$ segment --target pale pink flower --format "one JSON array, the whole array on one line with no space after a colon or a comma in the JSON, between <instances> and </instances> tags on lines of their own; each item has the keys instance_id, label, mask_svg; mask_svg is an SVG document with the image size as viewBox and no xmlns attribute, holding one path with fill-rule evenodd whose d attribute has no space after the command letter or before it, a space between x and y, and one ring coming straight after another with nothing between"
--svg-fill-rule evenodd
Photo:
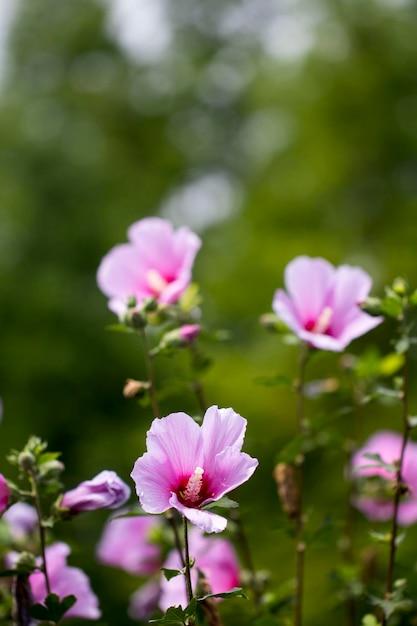
<instances>
[{"instance_id":1,"label":"pale pink flower","mask_svg":"<svg viewBox=\"0 0 417 626\"><path fill-rule=\"evenodd\" d=\"M159 514L173 507L194 524L207 532L221 532L227 525L227 519L202 508L207 504L217 500L249 479L258 465L258 461L241 451L247 422L231 408L219 410L217 406L212 406L207 410L201 427L186 413L174 413L154 420L147 434L147 452L136 461L131 475L136 485L136 491L143 509L148 513Z\"/></svg>"},{"instance_id":2,"label":"pale pink flower","mask_svg":"<svg viewBox=\"0 0 417 626\"><path fill-rule=\"evenodd\" d=\"M29 504L24 502L17 502L8 509L3 515L3 519L8 525L11 536L14 541L20 541L24 539L29 535L33 533L37 526L38 522L38 516L35 508Z\"/></svg>"},{"instance_id":3,"label":"pale pink flower","mask_svg":"<svg viewBox=\"0 0 417 626\"><path fill-rule=\"evenodd\" d=\"M169 221L154 217L149 217L134 223L128 230L129 243L117 245L102 259L97 275L97 283L102 292L109 297L109 308L120 317L126 312L128 297L134 297L139 305L146 298L152 297L162 304L171 304L177 301L191 282L191 272L195 256L201 245L201 239L186 227L182 227L175 231Z\"/></svg>"},{"instance_id":4,"label":"pale pink flower","mask_svg":"<svg viewBox=\"0 0 417 626\"><path fill-rule=\"evenodd\" d=\"M352 340L364 334L382 322L383 317L373 317L361 310L360 305L367 297L371 288L371 277L359 267L344 265L335 268L326 259L300 256L289 263L285 270L285 284L287 292L280 289L274 293L273 308L279 319L303 341L309 345L322 350L343 351Z\"/></svg>"},{"instance_id":5,"label":"pale pink flower","mask_svg":"<svg viewBox=\"0 0 417 626\"><path fill-rule=\"evenodd\" d=\"M87 576L81 569L67 565L67 557L70 552L69 546L61 542L57 542L46 548L46 563L51 590L51 592L57 594L61 600L66 596L71 595L76 596L77 600L75 604L65 613L64 618L77 617L94 620L102 616L98 606L98 599L92 590ZM35 603L43 603L48 594L46 587L44 574L40 571L36 571L29 576L29 581L32 589L33 597Z\"/></svg>"},{"instance_id":6,"label":"pale pink flower","mask_svg":"<svg viewBox=\"0 0 417 626\"><path fill-rule=\"evenodd\" d=\"M202 572L208 583L212 593L224 593L238 586L240 582L240 569L236 553L229 540L218 537L206 537L199 528L191 528L189 534L189 545L190 557L196 561L191 570L192 588L196 590L198 579L198 569ZM163 575L161 579L161 592L158 603L164 613L170 606L181 605L184 609L187 604L187 600L184 575L179 575L168 581ZM182 565L177 551L173 549L167 557L163 567L170 569L181 569Z\"/></svg>"},{"instance_id":7,"label":"pale pink flower","mask_svg":"<svg viewBox=\"0 0 417 626\"><path fill-rule=\"evenodd\" d=\"M119 568L133 574L143 576L155 573L161 565L161 549L157 544L151 541L151 535L160 525L160 521L153 516L136 516L130 517L110 518L103 531L96 553L98 560L103 564Z\"/></svg>"},{"instance_id":8,"label":"pale pink flower","mask_svg":"<svg viewBox=\"0 0 417 626\"><path fill-rule=\"evenodd\" d=\"M396 477L396 473L378 465L376 461L366 458L364 454L378 454L385 463L393 465L400 460L402 437L399 433L387 430L383 430L375 433L366 441L362 447L353 454L350 465L349 476L356 484L356 492L352 498L352 504L371 520L376 521L386 521L392 519L394 510L394 488ZM417 522L417 444L413 442L408 442L405 451L402 470L402 479L408 489L408 493L401 497L398 512L398 523L402 526L407 526Z\"/></svg>"},{"instance_id":9,"label":"pale pink flower","mask_svg":"<svg viewBox=\"0 0 417 626\"><path fill-rule=\"evenodd\" d=\"M70 514L99 509L114 509L123 505L128 499L130 495L130 489L119 477L114 471L104 470L91 480L84 481L75 488L65 493L60 504L60 509L68 509Z\"/></svg>"},{"instance_id":10,"label":"pale pink flower","mask_svg":"<svg viewBox=\"0 0 417 626\"><path fill-rule=\"evenodd\" d=\"M161 592L161 588L158 580L152 578L131 595L129 605L128 613L131 618L135 620L139 620L148 621L149 617L158 609L158 603Z\"/></svg>"},{"instance_id":11,"label":"pale pink flower","mask_svg":"<svg viewBox=\"0 0 417 626\"><path fill-rule=\"evenodd\" d=\"M10 500L11 492L9 488L6 480L4 476L0 473L0 516L6 510Z\"/></svg>"}]
</instances>

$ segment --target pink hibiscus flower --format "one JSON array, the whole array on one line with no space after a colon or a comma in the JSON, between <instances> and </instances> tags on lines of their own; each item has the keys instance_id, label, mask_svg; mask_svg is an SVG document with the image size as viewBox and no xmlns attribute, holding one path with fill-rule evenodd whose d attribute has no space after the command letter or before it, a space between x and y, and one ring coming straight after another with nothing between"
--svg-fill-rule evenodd
<instances>
[{"instance_id":1,"label":"pink hibiscus flower","mask_svg":"<svg viewBox=\"0 0 417 626\"><path fill-rule=\"evenodd\" d=\"M392 465L400 459L402 440L402 436L398 433L387 430L375 432L352 457L350 465L349 476L356 483L357 491L352 499L352 504L371 520L376 521L386 521L392 519L394 510L394 489L396 474L383 467L377 465L377 461L366 458L364 454L378 454L385 463ZM407 492L401 499L398 511L398 523L402 526L407 526L417 522L417 444L409 441L405 450L402 472L402 478L407 488Z\"/></svg>"},{"instance_id":2,"label":"pink hibiscus flower","mask_svg":"<svg viewBox=\"0 0 417 626\"><path fill-rule=\"evenodd\" d=\"M202 508L207 504L217 500L250 478L259 462L241 451L247 422L231 408L219 410L217 406L212 406L207 410L201 427L186 413L173 413L164 418L154 420L147 434L147 452L136 461L131 475L136 485L136 491L143 509L148 513L159 514L173 507L194 524L207 532L221 532L227 525L227 519Z\"/></svg>"},{"instance_id":3,"label":"pink hibiscus flower","mask_svg":"<svg viewBox=\"0 0 417 626\"><path fill-rule=\"evenodd\" d=\"M129 242L115 246L102 260L97 273L97 283L102 292L110 298L108 307L120 317L126 312L128 297L134 297L139 305L146 298L152 297L162 304L171 304L176 302L191 282L191 272L195 256L201 245L201 239L186 227L182 227L175 231L169 221L150 216L131 225L128 231Z\"/></svg>"},{"instance_id":4,"label":"pink hibiscus flower","mask_svg":"<svg viewBox=\"0 0 417 626\"><path fill-rule=\"evenodd\" d=\"M365 271L358 267L343 265L336 268L324 259L299 256L289 263L285 270L285 282L287 293L280 289L276 291L273 301L273 308L278 317L303 341L309 345L322 350L343 351L352 340L364 334L382 322L383 317L373 317L361 310L359 305L366 299L371 288L371 278Z\"/></svg>"}]
</instances>

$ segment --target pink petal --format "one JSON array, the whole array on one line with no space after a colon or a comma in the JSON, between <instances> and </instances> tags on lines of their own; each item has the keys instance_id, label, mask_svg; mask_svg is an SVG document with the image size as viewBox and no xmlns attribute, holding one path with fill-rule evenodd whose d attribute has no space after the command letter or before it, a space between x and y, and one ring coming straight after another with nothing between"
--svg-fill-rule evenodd
<instances>
[{"instance_id":1,"label":"pink petal","mask_svg":"<svg viewBox=\"0 0 417 626\"><path fill-rule=\"evenodd\" d=\"M223 517L209 511L192 508L188 508L179 502L177 495L173 493L170 499L170 505L177 510L193 524L207 533L216 533L221 532L227 527L227 520Z\"/></svg>"},{"instance_id":2,"label":"pink petal","mask_svg":"<svg viewBox=\"0 0 417 626\"><path fill-rule=\"evenodd\" d=\"M232 447L225 449L214 458L210 466L206 468L207 473L210 477L211 481L211 487L215 494L212 500L217 500L227 493L231 491L245 482L251 477L259 463L257 459L253 458L247 454L239 451Z\"/></svg>"},{"instance_id":3,"label":"pink petal","mask_svg":"<svg viewBox=\"0 0 417 626\"><path fill-rule=\"evenodd\" d=\"M140 501L142 507L147 513L156 514L164 512L170 508L169 500L173 489L178 485L176 475L172 471L169 461L160 462L154 458L151 454L146 453L137 460L131 473L131 477L135 483L137 495Z\"/></svg>"},{"instance_id":4,"label":"pink petal","mask_svg":"<svg viewBox=\"0 0 417 626\"><path fill-rule=\"evenodd\" d=\"M232 446L240 450L243 444L247 421L231 408L220 409L216 406L212 406L206 411L201 429L201 433L204 441L204 459L211 459L227 447ZM203 466L206 467L206 460Z\"/></svg>"},{"instance_id":5,"label":"pink petal","mask_svg":"<svg viewBox=\"0 0 417 626\"><path fill-rule=\"evenodd\" d=\"M306 256L301 256L296 258L288 264L285 270L285 284L290 297L292 299L298 318L303 326L309 321L317 319L327 302L327 296L333 280L335 271L333 266L327 261L321 258L310 258Z\"/></svg>"},{"instance_id":6,"label":"pink petal","mask_svg":"<svg viewBox=\"0 0 417 626\"><path fill-rule=\"evenodd\" d=\"M146 281L146 267L143 263L140 251L129 244L121 244L116 246L111 250L107 254L102 260L97 272L97 282L99 287L104 294L110 297L122 297L125 301L128 295L135 296L139 299L146 297L152 293Z\"/></svg>"},{"instance_id":7,"label":"pink petal","mask_svg":"<svg viewBox=\"0 0 417 626\"><path fill-rule=\"evenodd\" d=\"M147 434L147 447L148 453L160 463L166 463L172 467L172 476L180 477L192 475L197 466L202 466L203 439L199 425L188 415L182 412L177 413L173 413L163 418L154 420Z\"/></svg>"}]
</instances>

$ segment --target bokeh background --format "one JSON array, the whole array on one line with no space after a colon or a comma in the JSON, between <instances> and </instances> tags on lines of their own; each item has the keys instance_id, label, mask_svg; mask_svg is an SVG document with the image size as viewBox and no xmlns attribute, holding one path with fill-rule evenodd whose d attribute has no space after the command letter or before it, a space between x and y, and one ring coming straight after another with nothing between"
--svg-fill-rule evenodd
<instances>
[{"instance_id":1,"label":"bokeh background","mask_svg":"<svg viewBox=\"0 0 417 626\"><path fill-rule=\"evenodd\" d=\"M259 378L296 374L296 350L259 326L259 315L270 310L274 290L282 285L284 266L296 255L324 256L334 263L360 264L373 276L376 295L399 274L417 288L417 6L415 0L174 0L5 0L1 1L0 163L0 393L4 408L0 441L1 459L12 448L22 447L30 434L37 434L63 453L68 488L106 468L115 470L128 482L133 462L143 451L152 412L121 395L126 377L144 378L144 364L139 341L105 330L114 320L94 279L101 258L112 246L125 240L127 226L144 216L159 215L194 229L204 240L193 273L202 290L202 319L209 330L228 329L230 340L202 347L213 363L203 379L209 403L232 407L249 419L245 449L261 460L256 475L237 493L257 568L271 571L271 590L292 578L292 543L287 535L271 472L278 452L295 433L294 396L286 386L259 385ZM138 582L124 573L95 566L94 548L107 515L96 512L57 529L73 547L73 562L84 566L102 600L103 624L133 625L126 614L127 598ZM340 519L346 494L342 479L346 456L336 444L309 456L305 499L317 527L328 514ZM319 626L341 616L329 573L337 558L336 538L327 545L313 547L307 559L306 626ZM400 428L399 408L371 404L361 411L358 429L362 439L378 426ZM370 346L384 354L391 351L389 340L393 325L387 324L350 346L356 355ZM173 384L162 400L163 411L198 411L195 399ZM159 379L176 381L187 366L182 356L158 361ZM328 354L313 362L309 377L335 375L340 357ZM399 557L415 574L417 536L410 530L408 547ZM224 609L230 624L245 624L243 599ZM319 405L309 400L308 412L336 411L332 398ZM358 540L366 545L365 523L357 514ZM348 432L348 416L338 423ZM8 464L0 460L0 470L7 474Z\"/></svg>"}]
</instances>

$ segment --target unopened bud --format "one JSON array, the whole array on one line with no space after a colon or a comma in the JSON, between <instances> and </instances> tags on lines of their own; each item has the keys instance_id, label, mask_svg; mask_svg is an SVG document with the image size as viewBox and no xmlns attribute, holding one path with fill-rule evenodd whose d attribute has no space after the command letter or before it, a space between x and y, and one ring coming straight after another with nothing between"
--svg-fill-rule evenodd
<instances>
[{"instance_id":1,"label":"unopened bud","mask_svg":"<svg viewBox=\"0 0 417 626\"><path fill-rule=\"evenodd\" d=\"M150 387L150 383L143 381L139 381L132 379L127 379L124 386L123 391L123 396L127 398L131 398L143 395Z\"/></svg>"},{"instance_id":2,"label":"unopened bud","mask_svg":"<svg viewBox=\"0 0 417 626\"><path fill-rule=\"evenodd\" d=\"M365 312L373 316L377 316L381 315L382 311L382 302L379 298L373 297L368 297L364 302L360 303L360 308Z\"/></svg>"},{"instance_id":3,"label":"unopened bud","mask_svg":"<svg viewBox=\"0 0 417 626\"><path fill-rule=\"evenodd\" d=\"M148 298L143 301L141 309L145 312L153 312L157 310L158 306L158 301L154 298Z\"/></svg>"},{"instance_id":4,"label":"unopened bud","mask_svg":"<svg viewBox=\"0 0 417 626\"><path fill-rule=\"evenodd\" d=\"M16 561L14 568L20 572L29 574L33 572L37 568L37 564L34 555L25 551L20 553Z\"/></svg>"},{"instance_id":5,"label":"unopened bud","mask_svg":"<svg viewBox=\"0 0 417 626\"><path fill-rule=\"evenodd\" d=\"M288 331L288 329L279 319L274 313L267 313L260 316L259 320L261 325L267 330L274 333L278 333Z\"/></svg>"},{"instance_id":6,"label":"unopened bud","mask_svg":"<svg viewBox=\"0 0 417 626\"><path fill-rule=\"evenodd\" d=\"M19 454L17 459L18 465L21 469L26 470L26 471L34 469L36 462L35 456L30 452L26 451L24 451Z\"/></svg>"},{"instance_id":7,"label":"unopened bud","mask_svg":"<svg viewBox=\"0 0 417 626\"><path fill-rule=\"evenodd\" d=\"M285 463L278 463L274 470L273 475L278 487L278 493L284 512L292 519L296 517L299 513L299 488L296 476L296 469L292 465Z\"/></svg>"},{"instance_id":8,"label":"unopened bud","mask_svg":"<svg viewBox=\"0 0 417 626\"><path fill-rule=\"evenodd\" d=\"M406 295L408 290L408 285L406 281L402 278L400 277L396 277L398 278L395 278L392 285L392 289L397 295L402 296Z\"/></svg>"},{"instance_id":9,"label":"unopened bud","mask_svg":"<svg viewBox=\"0 0 417 626\"><path fill-rule=\"evenodd\" d=\"M136 330L139 330L145 328L147 324L147 320L145 315L136 309L129 309L124 317L124 321L126 325Z\"/></svg>"},{"instance_id":10,"label":"unopened bud","mask_svg":"<svg viewBox=\"0 0 417 626\"><path fill-rule=\"evenodd\" d=\"M128 296L127 301L127 307L128 309L132 309L136 307L137 301L135 297L133 296Z\"/></svg>"}]
</instances>

